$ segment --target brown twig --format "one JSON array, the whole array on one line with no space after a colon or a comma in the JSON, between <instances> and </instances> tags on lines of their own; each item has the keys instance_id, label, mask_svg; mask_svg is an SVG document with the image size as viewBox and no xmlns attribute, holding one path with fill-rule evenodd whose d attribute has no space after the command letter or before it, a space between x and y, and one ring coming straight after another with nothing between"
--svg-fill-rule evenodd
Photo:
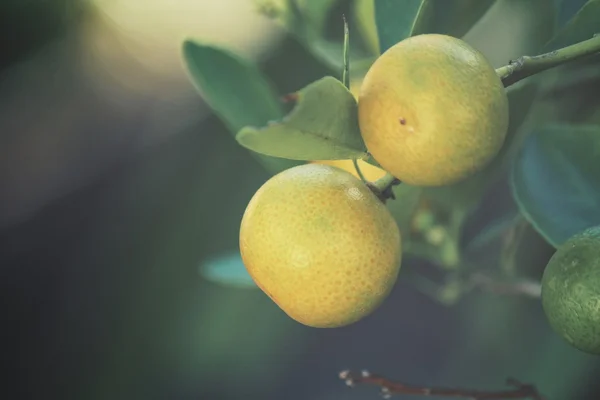
<instances>
[{"instance_id":1,"label":"brown twig","mask_svg":"<svg viewBox=\"0 0 600 400\"><path fill-rule=\"evenodd\" d=\"M362 371L361 374L355 374L348 370L340 372L339 377L349 386L353 386L359 384L374 385L380 387L383 398L388 398L394 395L441 396L472 400L528 399L537 400L545 400L533 385L522 383L510 377L506 384L515 388L501 391L483 391L467 389L432 387L422 387L409 385L392 381L380 376L372 374L367 371Z\"/></svg>"}]
</instances>

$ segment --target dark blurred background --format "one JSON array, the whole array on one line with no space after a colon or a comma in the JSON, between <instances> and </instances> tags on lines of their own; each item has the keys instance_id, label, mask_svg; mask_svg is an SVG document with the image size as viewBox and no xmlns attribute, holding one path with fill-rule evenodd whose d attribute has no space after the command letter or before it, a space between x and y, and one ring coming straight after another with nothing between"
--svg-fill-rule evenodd
<instances>
[{"instance_id":1,"label":"dark blurred background","mask_svg":"<svg viewBox=\"0 0 600 400\"><path fill-rule=\"evenodd\" d=\"M551 399L599 399L600 360L571 348L550 331L537 300L475 292L452 307L444 307L402 280L380 310L359 323L343 329L318 330L304 327L288 318L260 290L224 286L203 278L198 268L217 255L236 254L239 222L248 200L269 175L235 141L194 90L181 61L181 41L188 36L216 42L259 62L283 94L330 73L279 27L256 13L250 0L3 0L0 4L0 262L2 306L2 381L0 399L287 399L291 400L376 399L379 395L370 388L348 389L336 376L341 369L365 369L417 384L500 389L509 375L536 384ZM535 31L515 6L496 19L485 39L473 32L472 39L497 56L498 66L525 50ZM562 1L557 23L564 23L583 2ZM532 232L532 247L542 261L552 250ZM542 264L530 266L538 279Z\"/></svg>"}]
</instances>

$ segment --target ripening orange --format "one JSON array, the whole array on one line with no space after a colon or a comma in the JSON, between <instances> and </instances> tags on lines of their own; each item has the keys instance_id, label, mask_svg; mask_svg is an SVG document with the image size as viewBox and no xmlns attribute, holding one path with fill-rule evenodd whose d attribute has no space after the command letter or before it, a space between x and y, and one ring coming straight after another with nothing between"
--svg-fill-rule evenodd
<instances>
[{"instance_id":1,"label":"ripening orange","mask_svg":"<svg viewBox=\"0 0 600 400\"><path fill-rule=\"evenodd\" d=\"M250 275L259 287L291 318L307 326L323 328L342 327L358 321L375 311L388 295L396 281L401 262L401 237L397 224L384 204L363 182L348 172L333 166L309 163L286 170L272 177L257 191L249 203L242 219L240 230L240 249L243 261Z\"/></svg>"},{"instance_id":2,"label":"ripening orange","mask_svg":"<svg viewBox=\"0 0 600 400\"><path fill-rule=\"evenodd\" d=\"M358 98L359 125L366 147L383 168L403 182L418 186L441 186L456 183L469 177L486 166L498 153L504 142L508 127L508 99L502 81L484 55L460 39L440 34L424 34L407 38L385 51L372 65L363 79Z\"/></svg>"}]
</instances>

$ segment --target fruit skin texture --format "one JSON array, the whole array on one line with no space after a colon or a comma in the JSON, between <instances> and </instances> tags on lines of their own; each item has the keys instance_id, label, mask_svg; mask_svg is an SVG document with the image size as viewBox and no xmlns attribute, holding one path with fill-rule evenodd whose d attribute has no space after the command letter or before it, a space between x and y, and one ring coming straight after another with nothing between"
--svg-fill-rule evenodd
<instances>
[{"instance_id":1,"label":"fruit skin texture","mask_svg":"<svg viewBox=\"0 0 600 400\"><path fill-rule=\"evenodd\" d=\"M396 281L401 262L401 239L398 227L386 207L364 183L349 173L336 167L319 164L306 164L288 169L272 177L255 194L249 203L242 219L240 231L240 248L243 261L250 275L256 283L289 317L307 326L319 328L331 328L349 325L372 313L386 298Z\"/></svg>"},{"instance_id":2,"label":"fruit skin texture","mask_svg":"<svg viewBox=\"0 0 600 400\"><path fill-rule=\"evenodd\" d=\"M558 248L550 260L544 272L542 280L542 305L547 318L553 329L570 344L582 351L594 354L600 354L600 226L583 231L575 235Z\"/></svg>"},{"instance_id":3,"label":"fruit skin texture","mask_svg":"<svg viewBox=\"0 0 600 400\"><path fill-rule=\"evenodd\" d=\"M384 52L373 64L365 76L359 93L358 108L361 133L368 149L381 166L401 181L418 186L440 186L453 184L465 179L485 167L498 153L504 142L509 122L508 99L503 84L493 68L482 54L460 39L438 34L424 34L407 38Z\"/></svg>"}]
</instances>

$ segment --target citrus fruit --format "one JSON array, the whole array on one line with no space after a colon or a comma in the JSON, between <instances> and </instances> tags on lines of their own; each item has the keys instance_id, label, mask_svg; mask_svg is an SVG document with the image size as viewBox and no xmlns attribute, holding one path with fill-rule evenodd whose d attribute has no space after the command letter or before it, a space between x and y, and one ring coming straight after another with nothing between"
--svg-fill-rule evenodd
<instances>
[{"instance_id":1,"label":"citrus fruit","mask_svg":"<svg viewBox=\"0 0 600 400\"><path fill-rule=\"evenodd\" d=\"M372 313L386 298L396 281L401 261L401 239L399 229L387 208L365 184L348 172L332 166L310 163L291 168L271 177L252 197L243 216L240 229L240 249L244 265L255 282L289 317L307 326L323 328L341 327L355 322Z\"/></svg>"},{"instance_id":2,"label":"citrus fruit","mask_svg":"<svg viewBox=\"0 0 600 400\"><path fill-rule=\"evenodd\" d=\"M359 94L358 107L360 130L368 150L383 168L402 181L416 186L442 186L459 182L485 167L499 151L504 141L508 125L508 99L502 83L492 66L481 53L460 39L440 34L424 34L407 38L388 49L376 60L365 75Z\"/></svg>"},{"instance_id":3,"label":"citrus fruit","mask_svg":"<svg viewBox=\"0 0 600 400\"><path fill-rule=\"evenodd\" d=\"M386 173L385 171L362 160L357 160L360 169L364 177L369 181L375 181L383 177ZM359 177L352 160L318 160L313 162L315 163L334 166L349 172L353 175L358 178Z\"/></svg>"},{"instance_id":4,"label":"citrus fruit","mask_svg":"<svg viewBox=\"0 0 600 400\"><path fill-rule=\"evenodd\" d=\"M585 352L596 354L600 354L600 225L583 231L575 235L560 246L550 260L544 271L542 282L542 301L543 309L552 328L562 337L573 346Z\"/></svg>"}]
</instances>

